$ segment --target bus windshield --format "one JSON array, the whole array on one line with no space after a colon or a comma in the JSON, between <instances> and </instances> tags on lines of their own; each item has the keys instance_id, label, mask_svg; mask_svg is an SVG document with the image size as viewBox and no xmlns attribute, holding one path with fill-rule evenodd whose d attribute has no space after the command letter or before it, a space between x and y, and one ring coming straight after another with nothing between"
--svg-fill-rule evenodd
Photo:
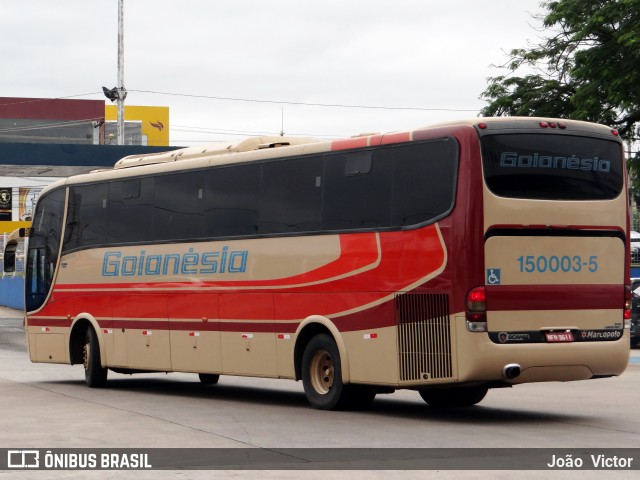
<instances>
[{"instance_id":1,"label":"bus windshield","mask_svg":"<svg viewBox=\"0 0 640 480\"><path fill-rule=\"evenodd\" d=\"M512 198L554 200L607 200L619 197L623 186L623 167L622 154L619 143L598 138L549 134L499 134L482 137L483 166L486 183L491 192L499 196Z\"/></svg>"},{"instance_id":2,"label":"bus windshield","mask_svg":"<svg viewBox=\"0 0 640 480\"><path fill-rule=\"evenodd\" d=\"M27 272L25 285L26 289L26 311L36 310L43 305L51 287L54 273L58 258L59 243L62 230L62 224L65 202L65 191L60 189L54 191L40 199L36 211L37 216L30 231L28 256L26 268Z\"/></svg>"}]
</instances>

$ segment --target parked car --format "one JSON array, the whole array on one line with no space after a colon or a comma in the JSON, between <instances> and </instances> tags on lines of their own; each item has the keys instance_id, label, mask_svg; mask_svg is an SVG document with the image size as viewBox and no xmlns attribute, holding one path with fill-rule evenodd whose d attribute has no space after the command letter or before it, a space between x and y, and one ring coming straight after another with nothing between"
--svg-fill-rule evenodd
<instances>
[{"instance_id":1,"label":"parked car","mask_svg":"<svg viewBox=\"0 0 640 480\"><path fill-rule=\"evenodd\" d=\"M632 231L630 233L630 246L631 260L631 264L640 264L640 232Z\"/></svg>"},{"instance_id":2,"label":"parked car","mask_svg":"<svg viewBox=\"0 0 640 480\"><path fill-rule=\"evenodd\" d=\"M632 315L630 331L631 347L640 344L640 278L631 278L632 302Z\"/></svg>"}]
</instances>

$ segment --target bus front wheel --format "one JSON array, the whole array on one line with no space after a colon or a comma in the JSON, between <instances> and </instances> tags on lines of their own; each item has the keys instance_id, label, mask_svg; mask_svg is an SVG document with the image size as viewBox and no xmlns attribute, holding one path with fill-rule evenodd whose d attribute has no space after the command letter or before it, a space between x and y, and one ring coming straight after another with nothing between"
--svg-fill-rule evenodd
<instances>
[{"instance_id":1,"label":"bus front wheel","mask_svg":"<svg viewBox=\"0 0 640 480\"><path fill-rule=\"evenodd\" d=\"M85 375L85 381L88 387L95 388L102 387L106 384L108 369L101 366L100 355L100 349L97 335L92 327L88 327L86 332L84 345L83 346L83 363Z\"/></svg>"},{"instance_id":2,"label":"bus front wheel","mask_svg":"<svg viewBox=\"0 0 640 480\"><path fill-rule=\"evenodd\" d=\"M488 392L488 388L484 387L461 387L459 388L426 389L418 391L424 401L433 407L439 408L456 407L465 407L474 405L482 401Z\"/></svg>"}]
</instances>

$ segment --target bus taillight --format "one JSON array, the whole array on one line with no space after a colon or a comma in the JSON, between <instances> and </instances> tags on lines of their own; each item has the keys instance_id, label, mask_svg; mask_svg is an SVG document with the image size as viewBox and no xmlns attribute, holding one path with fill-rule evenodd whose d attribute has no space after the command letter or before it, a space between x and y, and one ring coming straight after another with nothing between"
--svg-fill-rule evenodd
<instances>
[{"instance_id":1,"label":"bus taillight","mask_svg":"<svg viewBox=\"0 0 640 480\"><path fill-rule=\"evenodd\" d=\"M625 287L625 297L624 312L623 316L624 320L624 328L630 328L632 315L632 297L631 288L628 284Z\"/></svg>"},{"instance_id":2,"label":"bus taillight","mask_svg":"<svg viewBox=\"0 0 640 480\"><path fill-rule=\"evenodd\" d=\"M486 292L484 286L472 288L467 294L465 309L467 330L471 332L487 332L486 303Z\"/></svg>"}]
</instances>

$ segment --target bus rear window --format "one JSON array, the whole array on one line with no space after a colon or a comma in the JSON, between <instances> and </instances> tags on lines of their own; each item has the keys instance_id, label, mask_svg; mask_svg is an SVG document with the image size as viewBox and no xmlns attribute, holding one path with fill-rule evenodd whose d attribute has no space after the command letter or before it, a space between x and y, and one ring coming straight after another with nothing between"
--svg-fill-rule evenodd
<instances>
[{"instance_id":1,"label":"bus rear window","mask_svg":"<svg viewBox=\"0 0 640 480\"><path fill-rule=\"evenodd\" d=\"M619 143L603 139L563 135L535 134L499 134L486 136L481 139L483 158L483 167L486 184L492 193L504 197L527 199L570 200L603 200L616 198L622 192L623 182L623 169L622 150Z\"/></svg>"}]
</instances>

